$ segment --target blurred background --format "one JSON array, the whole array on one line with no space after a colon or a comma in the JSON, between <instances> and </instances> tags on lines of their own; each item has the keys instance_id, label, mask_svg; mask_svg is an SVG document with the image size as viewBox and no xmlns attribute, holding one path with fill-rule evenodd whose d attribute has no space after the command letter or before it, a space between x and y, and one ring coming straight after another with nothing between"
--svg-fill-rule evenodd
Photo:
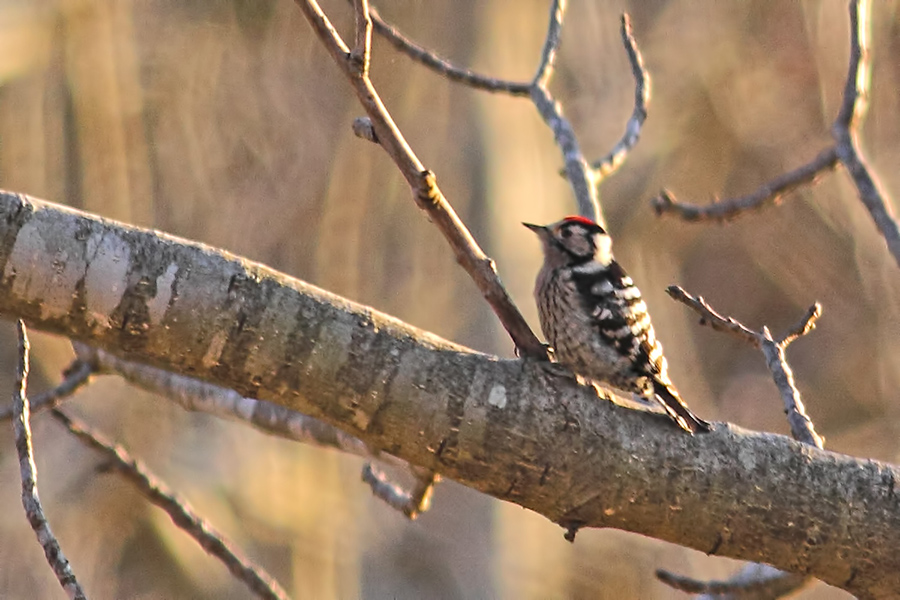
<instances>
[{"instance_id":1,"label":"blurred background","mask_svg":"<svg viewBox=\"0 0 900 600\"><path fill-rule=\"evenodd\" d=\"M482 351L512 356L512 345L434 227L415 206L405 183L381 149L352 135L349 123L362 112L344 80L290 0L1 0L0 10L0 186L211 244L253 259ZM832 173L773 207L722 227L655 217L647 201L665 186L683 200L702 202L743 193L810 160L827 145L847 73L849 21L845 2L656 2L574 2L568 13L554 88L589 159L604 155L619 138L633 106L633 81L619 34L619 14L628 10L653 83L650 114L637 149L599 191L618 257L644 291L679 388L698 414L753 429L788 433L779 397L758 351L697 324L694 315L664 295L666 285L679 284L752 327L784 332L818 299L826 311L816 331L788 352L806 406L831 450L895 462L900 448L900 273L844 172ZM270 438L246 427L194 414L107 376L69 403L68 408L126 446L299 598L682 598L652 577L658 566L700 578L725 579L739 564L619 531L581 531L574 546L546 519L448 482L439 485L432 510L412 524L376 500L359 480L360 459ZM541 260L539 246L520 221L549 222L575 211L572 194L557 173L563 160L530 102L453 86L375 39L372 79L406 137L488 254L497 260L501 276L528 319L538 325L530 289ZM43 414L33 424L42 496L53 529L91 598L246 598L249 592L117 476L98 473L98 459ZM529 80L536 65L548 15L547 1L388 0L376 6L408 35L458 63L498 77ZM900 196L900 30L897 1L874 3L872 105L861 136L866 154L886 193ZM0 429L0 598L63 597L21 512L18 471L10 427ZM32 391L53 385L73 355L66 340L34 334ZM15 345L11 322L0 323L0 385L11 392ZM352 20L345 2L322 5L345 35ZM850 596L819 583L800 597L831 600Z\"/></svg>"}]
</instances>

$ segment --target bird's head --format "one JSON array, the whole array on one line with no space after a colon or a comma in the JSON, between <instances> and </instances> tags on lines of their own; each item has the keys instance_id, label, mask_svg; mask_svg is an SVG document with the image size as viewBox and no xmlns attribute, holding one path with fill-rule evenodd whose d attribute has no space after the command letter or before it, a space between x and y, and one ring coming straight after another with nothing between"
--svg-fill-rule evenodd
<instances>
[{"instance_id":1,"label":"bird's head","mask_svg":"<svg viewBox=\"0 0 900 600\"><path fill-rule=\"evenodd\" d=\"M578 216L571 216L545 226L523 223L527 228L536 233L542 242L545 259L545 263L552 267L581 264L593 260L607 266L612 260L611 240L604 228L587 218Z\"/></svg>"}]
</instances>

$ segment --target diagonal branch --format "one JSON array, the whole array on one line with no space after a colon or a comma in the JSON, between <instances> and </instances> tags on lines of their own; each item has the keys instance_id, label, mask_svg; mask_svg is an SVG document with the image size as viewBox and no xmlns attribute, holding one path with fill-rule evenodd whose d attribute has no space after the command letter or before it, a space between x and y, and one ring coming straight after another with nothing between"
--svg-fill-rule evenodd
<instances>
[{"instance_id":1,"label":"diagonal branch","mask_svg":"<svg viewBox=\"0 0 900 600\"><path fill-rule=\"evenodd\" d=\"M77 439L100 454L149 501L165 511L176 525L188 534L205 550L220 561L258 597L273 600L283 600L289 597L273 578L260 567L255 565L208 523L193 511L191 507L154 476L141 462L131 457L125 449L106 440L86 425L54 408L52 414L56 420L63 424Z\"/></svg>"},{"instance_id":2,"label":"diagonal branch","mask_svg":"<svg viewBox=\"0 0 900 600\"><path fill-rule=\"evenodd\" d=\"M493 261L486 256L439 189L434 174L425 168L408 144L381 100L366 72L356 69L348 48L323 12L314 0L296 0L322 43L348 79L370 120L375 137L398 167L410 186L417 204L438 227L454 251L457 260L472 278L496 314L514 342L518 350L533 358L548 359L547 351L530 328L500 281Z\"/></svg>"}]
</instances>

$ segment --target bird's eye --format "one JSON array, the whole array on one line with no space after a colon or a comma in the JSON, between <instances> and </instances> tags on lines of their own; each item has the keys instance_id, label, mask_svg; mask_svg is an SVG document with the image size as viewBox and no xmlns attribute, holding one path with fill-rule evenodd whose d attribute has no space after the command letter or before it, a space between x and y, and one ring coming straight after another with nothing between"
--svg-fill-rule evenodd
<instances>
[{"instance_id":1,"label":"bird's eye","mask_svg":"<svg viewBox=\"0 0 900 600\"><path fill-rule=\"evenodd\" d=\"M560 233L561 237L566 238L567 238L571 237L571 233L572 233L570 229L566 228L567 229L563 229Z\"/></svg>"}]
</instances>

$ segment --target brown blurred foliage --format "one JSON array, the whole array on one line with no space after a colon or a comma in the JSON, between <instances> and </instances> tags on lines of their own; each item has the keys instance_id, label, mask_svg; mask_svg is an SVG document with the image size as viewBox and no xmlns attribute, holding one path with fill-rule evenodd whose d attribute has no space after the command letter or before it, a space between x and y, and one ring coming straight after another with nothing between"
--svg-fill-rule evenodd
<instances>
[{"instance_id":1,"label":"brown blurred foliage","mask_svg":"<svg viewBox=\"0 0 900 600\"><path fill-rule=\"evenodd\" d=\"M352 136L349 123L362 112L292 1L234 0L2 0L0 9L0 186L218 246L260 261L471 347L510 356L510 343L434 228L415 207L404 183L380 148ZM894 462L900 447L900 280L896 266L842 171L784 199L783 204L721 227L655 218L647 202L663 185L687 201L739 194L811 158L828 143L848 64L848 20L844 3L684 1L572 3L554 87L590 159L604 154L617 139L632 108L632 79L619 36L619 13L628 10L653 83L653 97L642 140L620 171L603 184L600 194L619 257L643 289L682 392L700 415L786 434L780 401L759 352L696 325L693 315L664 296L665 286L677 283L754 328L767 324L777 333L794 323L815 299L826 309L817 331L788 352L810 413L830 449ZM71 403L71 408L123 443L301 598L682 598L652 579L659 566L705 578L726 578L736 563L615 531L582 531L574 547L545 519L446 482L438 488L433 510L412 524L373 499L359 480L359 460L262 436L248 428L183 411L111 379L103 379ZM540 251L519 221L551 221L574 209L551 136L527 101L478 93L450 84L375 41L372 77L398 124L482 245L498 262L501 275L530 322L537 323L530 291ZM115 476L97 473L97 460L42 415L35 420L36 450L45 508L76 573L91 596L125 598L242 598L246 590ZM394 1L378 7L410 36L461 64L497 76L526 80L534 72L546 22L548 2ZM885 191L900 195L900 29L897 2L878 2L873 20L873 91L862 143ZM12 437L0 433L0 597L60 598L59 590L21 513ZM71 356L66 341L36 335L32 390L51 384ZM4 325L0 366L5 390L11 390L13 329ZM346 33L351 13L336 0L323 6ZM819 584L803 598L842 598L846 595Z\"/></svg>"}]
</instances>

